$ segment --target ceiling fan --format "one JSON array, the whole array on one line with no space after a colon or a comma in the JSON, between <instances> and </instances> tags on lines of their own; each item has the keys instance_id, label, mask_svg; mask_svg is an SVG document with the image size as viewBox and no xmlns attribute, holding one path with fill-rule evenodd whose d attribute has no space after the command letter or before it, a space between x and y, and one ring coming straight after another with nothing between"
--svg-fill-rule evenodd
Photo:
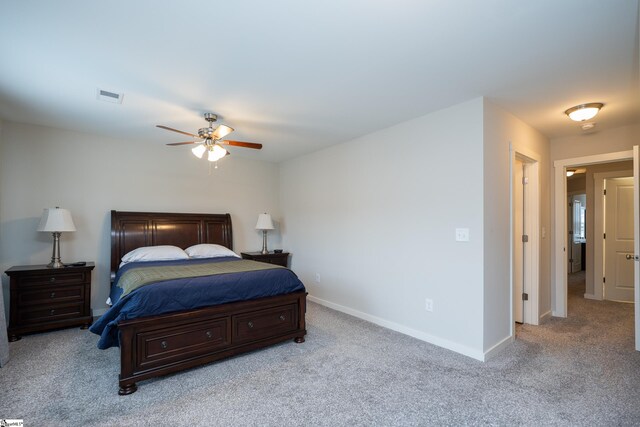
<instances>
[{"instance_id":1,"label":"ceiling fan","mask_svg":"<svg viewBox=\"0 0 640 427\"><path fill-rule=\"evenodd\" d=\"M230 153L221 145L235 146L256 149L262 149L262 144L221 139L235 130L230 127L222 124L214 128L213 123L217 121L217 115L212 113L205 113L204 118L209 123L208 127L200 128L197 135L165 126L161 125L157 125L158 128L167 130L193 137L193 141L180 142L166 144L170 146L175 146L193 144L200 144L192 149L192 153L198 158L202 158L205 152L209 152L207 159L211 162L215 162Z\"/></svg>"}]
</instances>

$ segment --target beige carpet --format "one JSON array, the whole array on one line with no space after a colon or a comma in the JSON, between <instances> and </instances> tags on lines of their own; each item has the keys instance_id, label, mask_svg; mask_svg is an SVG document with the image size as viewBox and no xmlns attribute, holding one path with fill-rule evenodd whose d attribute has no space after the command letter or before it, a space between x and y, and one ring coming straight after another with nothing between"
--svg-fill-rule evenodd
<instances>
[{"instance_id":1,"label":"beige carpet","mask_svg":"<svg viewBox=\"0 0 640 427\"><path fill-rule=\"evenodd\" d=\"M524 325L518 329L518 339L496 357L485 364L312 303L308 307L308 335L305 344L287 343L167 377L141 382L137 393L122 397L117 395L118 349L97 350L97 336L77 328L28 336L10 345L11 361L0 370L0 418L23 418L26 426L57 425L73 426L160 425L218 426L333 426L520 425L597 426L640 425L640 354L633 349L633 305L582 299L578 283L571 283L568 319L553 319L538 327Z\"/></svg>"}]
</instances>

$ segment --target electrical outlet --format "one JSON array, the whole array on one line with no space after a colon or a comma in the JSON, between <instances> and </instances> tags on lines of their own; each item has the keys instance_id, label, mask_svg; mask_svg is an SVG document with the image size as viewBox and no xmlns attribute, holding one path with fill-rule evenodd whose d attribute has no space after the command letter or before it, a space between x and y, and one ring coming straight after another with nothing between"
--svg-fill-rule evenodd
<instances>
[{"instance_id":1,"label":"electrical outlet","mask_svg":"<svg viewBox=\"0 0 640 427\"><path fill-rule=\"evenodd\" d=\"M433 312L433 300L428 298L426 298L425 301L425 310L431 312Z\"/></svg>"},{"instance_id":2,"label":"electrical outlet","mask_svg":"<svg viewBox=\"0 0 640 427\"><path fill-rule=\"evenodd\" d=\"M469 240L469 229L467 228L456 228L455 233L456 241L463 242L468 242Z\"/></svg>"},{"instance_id":3,"label":"electrical outlet","mask_svg":"<svg viewBox=\"0 0 640 427\"><path fill-rule=\"evenodd\" d=\"M320 273L316 272L315 277L315 279L316 283L320 283L321 281L321 277Z\"/></svg>"}]
</instances>

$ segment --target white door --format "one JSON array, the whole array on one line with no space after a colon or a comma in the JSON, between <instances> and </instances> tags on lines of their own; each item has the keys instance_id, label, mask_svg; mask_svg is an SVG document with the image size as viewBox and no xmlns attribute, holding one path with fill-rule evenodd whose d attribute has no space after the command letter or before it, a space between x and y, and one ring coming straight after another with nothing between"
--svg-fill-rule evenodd
<instances>
[{"instance_id":1,"label":"white door","mask_svg":"<svg viewBox=\"0 0 640 427\"><path fill-rule=\"evenodd\" d=\"M634 302L634 201L634 190L633 177L627 178L611 178L605 180L605 223L604 256L605 260L604 267L604 298L608 300Z\"/></svg>"},{"instance_id":2,"label":"white door","mask_svg":"<svg viewBox=\"0 0 640 427\"><path fill-rule=\"evenodd\" d=\"M523 283L524 279L524 245L522 239L524 232L524 190L523 186L524 172L524 165L521 160L516 159L514 164L513 183L513 222L514 226L513 235L514 240L513 245L514 249L513 256L513 312L514 321L520 323L524 322L523 300L522 295L524 291Z\"/></svg>"}]
</instances>

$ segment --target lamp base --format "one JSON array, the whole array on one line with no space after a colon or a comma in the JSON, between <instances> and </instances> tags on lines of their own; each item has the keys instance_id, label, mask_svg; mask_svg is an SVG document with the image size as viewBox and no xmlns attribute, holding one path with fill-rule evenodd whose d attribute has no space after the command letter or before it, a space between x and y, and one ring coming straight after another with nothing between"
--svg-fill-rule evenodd
<instances>
[{"instance_id":1,"label":"lamp base","mask_svg":"<svg viewBox=\"0 0 640 427\"><path fill-rule=\"evenodd\" d=\"M58 260L53 260L46 266L49 268L61 268L65 267L65 264L64 264Z\"/></svg>"},{"instance_id":2,"label":"lamp base","mask_svg":"<svg viewBox=\"0 0 640 427\"><path fill-rule=\"evenodd\" d=\"M61 268L66 266L61 262L60 256L59 243L61 232L52 232L54 242L53 243L53 250L52 254L51 261L47 266L49 268Z\"/></svg>"},{"instance_id":3,"label":"lamp base","mask_svg":"<svg viewBox=\"0 0 640 427\"><path fill-rule=\"evenodd\" d=\"M264 254L268 254L269 252L267 248L267 230L263 230L263 244L261 253Z\"/></svg>"}]
</instances>

